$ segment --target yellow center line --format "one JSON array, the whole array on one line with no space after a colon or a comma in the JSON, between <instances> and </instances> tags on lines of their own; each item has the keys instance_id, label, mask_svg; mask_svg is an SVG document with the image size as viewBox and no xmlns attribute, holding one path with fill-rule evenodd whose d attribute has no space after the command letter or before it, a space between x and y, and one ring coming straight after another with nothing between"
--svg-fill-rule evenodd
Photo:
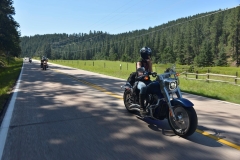
<instances>
[{"instance_id":1,"label":"yellow center line","mask_svg":"<svg viewBox=\"0 0 240 160\"><path fill-rule=\"evenodd\" d=\"M210 133L197 129L196 128L196 132L197 132L205 136L213 139L216 140L216 141L231 147L236 149L239 150L240 150L240 146L228 141L223 139L210 134Z\"/></svg>"},{"instance_id":2,"label":"yellow center line","mask_svg":"<svg viewBox=\"0 0 240 160\"><path fill-rule=\"evenodd\" d=\"M220 143L224 144L235 149L240 150L240 146L238 145L223 139L216 136L212 135L209 133L208 132L197 129L196 128L196 132L201 134L205 136L215 140ZM123 97L108 91L105 89L101 87L86 81L81 79L79 79L75 77L64 73L56 70L56 71L64 74L78 81L94 88L107 94L119 99L123 99Z\"/></svg>"}]
</instances>

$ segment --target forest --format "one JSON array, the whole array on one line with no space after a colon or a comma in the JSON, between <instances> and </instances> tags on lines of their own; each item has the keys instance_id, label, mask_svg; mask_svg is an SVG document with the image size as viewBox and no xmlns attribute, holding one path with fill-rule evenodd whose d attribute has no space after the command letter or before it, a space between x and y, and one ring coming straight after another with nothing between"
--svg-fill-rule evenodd
<instances>
[{"instance_id":1,"label":"forest","mask_svg":"<svg viewBox=\"0 0 240 160\"><path fill-rule=\"evenodd\" d=\"M20 37L21 57L27 56L32 57L40 57L44 55L53 60L61 59L66 60L105 60L131 62L137 61L140 58L139 51L143 46L149 46L152 50L152 58L154 63L175 63L183 65L194 65L199 67L214 66L238 66L240 62L240 6L228 9L224 9L203 13L197 14L193 16L185 17L170 21L155 27L150 27L147 29L136 30L118 34L110 34L106 32L98 31L89 31L89 33L72 33L74 34L59 33L40 35L28 36Z\"/></svg>"}]
</instances>

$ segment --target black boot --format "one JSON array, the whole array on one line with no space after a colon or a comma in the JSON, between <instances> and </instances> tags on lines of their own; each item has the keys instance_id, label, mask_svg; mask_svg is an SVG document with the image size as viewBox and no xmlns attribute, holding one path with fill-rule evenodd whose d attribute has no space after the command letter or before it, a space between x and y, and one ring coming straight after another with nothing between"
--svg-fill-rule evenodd
<instances>
[{"instance_id":1,"label":"black boot","mask_svg":"<svg viewBox=\"0 0 240 160\"><path fill-rule=\"evenodd\" d=\"M142 110L141 114L144 115L148 114L147 113L146 110L146 106L144 105L145 95L143 94L139 94L139 103Z\"/></svg>"},{"instance_id":2,"label":"black boot","mask_svg":"<svg viewBox=\"0 0 240 160\"><path fill-rule=\"evenodd\" d=\"M135 94L136 99L135 102L140 105L139 96L140 96L138 92L136 90L132 92L136 93Z\"/></svg>"}]
</instances>

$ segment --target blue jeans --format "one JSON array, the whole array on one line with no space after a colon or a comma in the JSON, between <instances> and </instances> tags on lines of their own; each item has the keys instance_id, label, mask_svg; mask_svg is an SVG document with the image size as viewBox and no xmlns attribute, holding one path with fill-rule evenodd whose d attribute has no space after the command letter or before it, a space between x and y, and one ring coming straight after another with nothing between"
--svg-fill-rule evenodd
<instances>
[{"instance_id":1,"label":"blue jeans","mask_svg":"<svg viewBox=\"0 0 240 160\"><path fill-rule=\"evenodd\" d=\"M146 92L146 84L143 82L139 81L137 87L140 91L140 94L145 94Z\"/></svg>"}]
</instances>

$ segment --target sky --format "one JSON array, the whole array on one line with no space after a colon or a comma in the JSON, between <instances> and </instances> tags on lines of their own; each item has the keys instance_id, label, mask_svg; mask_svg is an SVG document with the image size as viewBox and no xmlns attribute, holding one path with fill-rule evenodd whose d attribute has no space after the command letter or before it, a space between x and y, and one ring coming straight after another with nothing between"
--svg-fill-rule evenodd
<instances>
[{"instance_id":1,"label":"sky","mask_svg":"<svg viewBox=\"0 0 240 160\"><path fill-rule=\"evenodd\" d=\"M89 31L102 31L111 34L117 34L136 30L147 29L150 27L154 27L177 19L195 15L200 13L204 13L221 9L225 9L235 7L240 5L240 0L13 0L13 6L15 9L15 14L13 17L20 25L19 31L21 32L21 36L33 36L37 34L42 35L46 34L63 33L69 34L78 33L89 33Z\"/></svg>"}]
</instances>

